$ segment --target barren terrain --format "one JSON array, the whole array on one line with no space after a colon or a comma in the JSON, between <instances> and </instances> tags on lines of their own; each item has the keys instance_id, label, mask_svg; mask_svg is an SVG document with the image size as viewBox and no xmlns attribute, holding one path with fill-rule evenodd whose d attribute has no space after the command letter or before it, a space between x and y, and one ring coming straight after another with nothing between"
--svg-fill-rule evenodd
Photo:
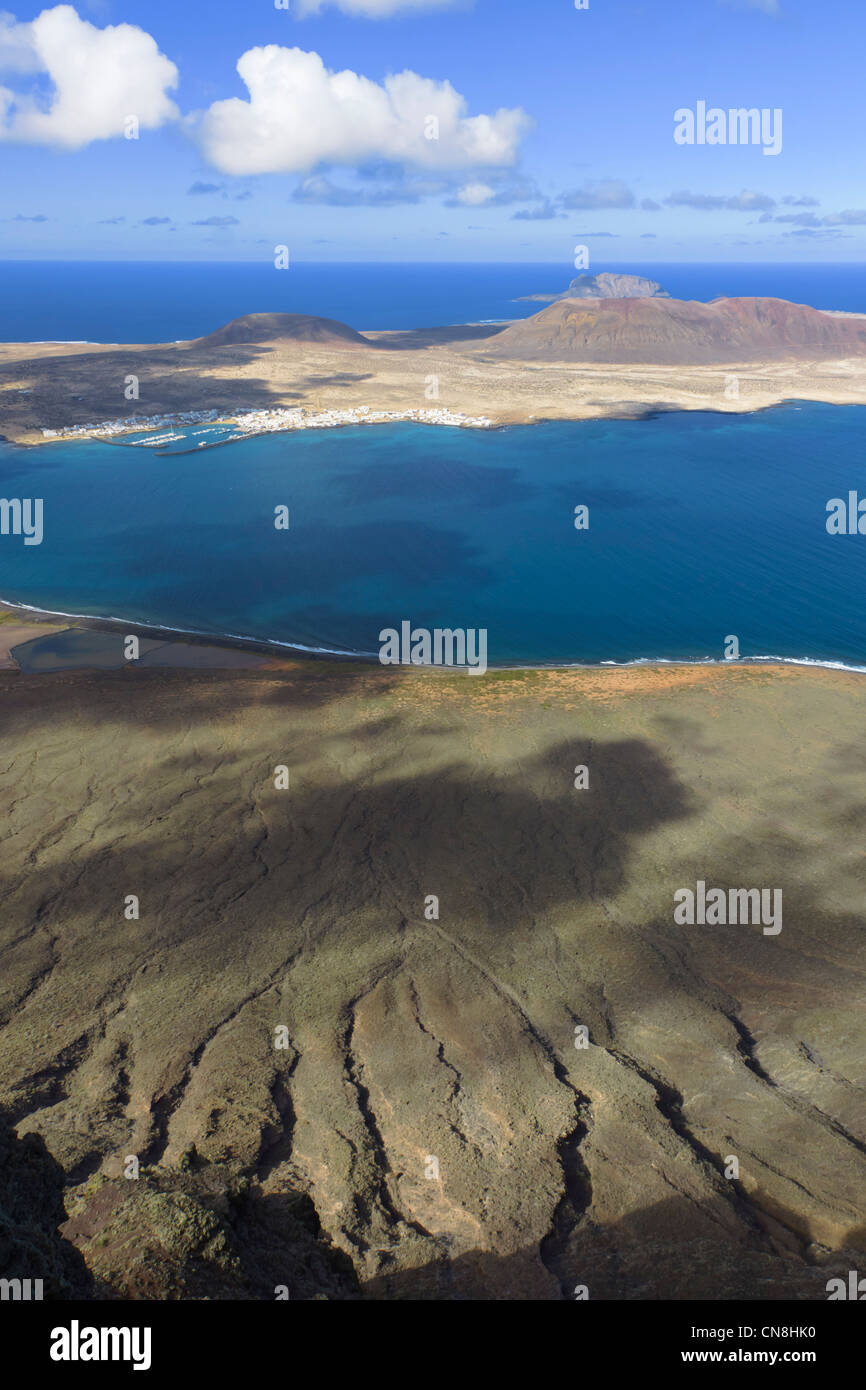
<instances>
[{"instance_id":1,"label":"barren terrain","mask_svg":"<svg viewBox=\"0 0 866 1390\"><path fill-rule=\"evenodd\" d=\"M206 337L185 344L149 345L0 344L0 432L13 442L43 443L43 432L113 420L191 410L216 410L226 419L239 409L302 406L315 411L354 406L399 410L440 406L472 416L485 415L495 424L630 415L656 409L751 411L794 399L866 404L866 361L863 320L855 315L830 315L788 304L768 325L757 310L708 313L712 306L652 300L562 301L511 327L474 325L360 335L332 321L292 315L249 315ZM125 396L130 376L137 378L138 399ZM728 304L784 305L784 301L723 301Z\"/></svg>"},{"instance_id":2,"label":"barren terrain","mask_svg":"<svg viewBox=\"0 0 866 1390\"><path fill-rule=\"evenodd\" d=\"M863 1259L866 1122L862 1067L864 1039L863 826L866 778L855 742L866 708L862 675L789 667L669 667L460 676L288 662L281 671L0 672L3 792L9 808L3 857L0 1101L22 1134L38 1131L66 1174L67 1236L84 1254L92 1275L123 1296L268 1296L276 1280L302 1297L402 1296L560 1299L586 1284L592 1298L825 1298L825 1279ZM672 894L701 878L710 886L782 888L785 926L777 937L754 926L675 926ZM143 1165L138 1183L121 1176L130 1155ZM574 788L575 765L589 767L589 789ZM275 788L276 766L290 768L289 789ZM124 916L128 894L139 897L139 920ZM424 915L429 894L439 897L439 919ZM575 1047L575 1026L588 1028L588 1047Z\"/></svg>"}]
</instances>

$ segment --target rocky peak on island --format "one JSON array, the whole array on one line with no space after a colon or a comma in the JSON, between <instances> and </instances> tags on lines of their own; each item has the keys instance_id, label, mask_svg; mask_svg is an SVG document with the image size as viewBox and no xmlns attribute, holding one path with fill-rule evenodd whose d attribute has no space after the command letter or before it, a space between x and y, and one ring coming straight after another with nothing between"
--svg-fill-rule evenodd
<instances>
[{"instance_id":1,"label":"rocky peak on island","mask_svg":"<svg viewBox=\"0 0 866 1390\"><path fill-rule=\"evenodd\" d=\"M602 272L596 275L582 273L571 281L567 290L558 294L537 294L520 297L517 302L537 302L552 303L564 300L591 299L670 298L669 293L658 283L643 276Z\"/></svg>"},{"instance_id":2,"label":"rocky peak on island","mask_svg":"<svg viewBox=\"0 0 866 1390\"><path fill-rule=\"evenodd\" d=\"M583 274L576 277L571 281L567 292L561 297L566 298L630 299L635 298L670 298L668 292L658 283L642 276L607 272L602 272L597 275Z\"/></svg>"}]
</instances>

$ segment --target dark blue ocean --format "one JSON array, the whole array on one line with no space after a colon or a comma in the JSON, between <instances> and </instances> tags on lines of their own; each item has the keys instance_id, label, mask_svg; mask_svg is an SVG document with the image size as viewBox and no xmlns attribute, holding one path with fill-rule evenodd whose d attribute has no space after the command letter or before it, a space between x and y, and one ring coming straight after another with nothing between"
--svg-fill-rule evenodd
<instances>
[{"instance_id":1,"label":"dark blue ocean","mask_svg":"<svg viewBox=\"0 0 866 1390\"><path fill-rule=\"evenodd\" d=\"M826 501L866 487L863 451L866 408L803 403L744 416L676 412L645 420L541 424L487 431L403 424L265 436L188 454L161 456L149 449L86 440L26 449L0 443L0 496L44 498L44 541L27 548L20 537L0 536L0 596L52 610L108 616L213 634L228 633L318 648L375 654L380 630L407 620L420 627L487 628L490 664L722 658L725 638L737 635L742 656L780 656L866 665L866 536L827 535ZM274 530L274 507L290 507L290 530ZM589 530L574 530L574 507L589 506Z\"/></svg>"},{"instance_id":2,"label":"dark blue ocean","mask_svg":"<svg viewBox=\"0 0 866 1390\"><path fill-rule=\"evenodd\" d=\"M401 329L523 317L540 310L542 304L514 302L519 296L563 291L576 273L568 261L561 264L341 264L297 263L282 272L267 263L113 263L0 261L0 341L78 341L130 343L176 341L207 334L233 318L252 312L300 312L336 318L358 330ZM592 268L640 274L658 281L675 297L707 301L718 296L761 295L780 297L822 308L866 312L866 266L839 264L625 264L600 262Z\"/></svg>"}]
</instances>

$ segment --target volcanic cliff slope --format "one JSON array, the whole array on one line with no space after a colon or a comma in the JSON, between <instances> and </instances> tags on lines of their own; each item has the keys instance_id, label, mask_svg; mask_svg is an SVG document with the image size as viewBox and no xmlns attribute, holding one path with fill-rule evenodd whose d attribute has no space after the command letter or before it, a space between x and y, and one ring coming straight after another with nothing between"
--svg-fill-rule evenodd
<instances>
[{"instance_id":1,"label":"volcanic cliff slope","mask_svg":"<svg viewBox=\"0 0 866 1390\"><path fill-rule=\"evenodd\" d=\"M67 1230L102 1279L148 1297L177 1296L201 1250L212 1251L214 1297L241 1281L252 1295L284 1282L296 1297L353 1295L330 1250L350 1257L365 1295L559 1299L586 1283L592 1298L823 1297L828 1272L862 1259L866 1137L863 1079L863 820L866 774L850 742L865 713L862 676L798 668L684 668L446 676L313 666L273 673L0 673L1 788L10 808L1 865L0 1093L21 1133L41 1133L72 1184ZM701 879L724 888L766 885L784 890L784 928L677 926L673 893ZM215 1219L202 1209L249 1179L250 1215ZM309 1246L288 1220L301 1193L311 1198ZM181 1180L193 1143L204 1166L189 1190ZM145 1245L172 1255L161 1285L160 1260L138 1260ZM120 1176L131 1153L143 1164L138 1188ZM574 789L576 763L590 767L590 788ZM290 789L275 788L274 765L290 767ZM128 894L139 897L139 919L124 914ZM186 1296L209 1289L203 1268ZM267 1211L288 1214L280 1237Z\"/></svg>"},{"instance_id":2,"label":"volcanic cliff slope","mask_svg":"<svg viewBox=\"0 0 866 1390\"><path fill-rule=\"evenodd\" d=\"M706 303L659 298L638 298L579 300L563 299L525 320L511 325L484 347L484 358L623 364L691 365L799 358L836 358L866 354L866 318L838 316L774 298L729 298Z\"/></svg>"}]
</instances>

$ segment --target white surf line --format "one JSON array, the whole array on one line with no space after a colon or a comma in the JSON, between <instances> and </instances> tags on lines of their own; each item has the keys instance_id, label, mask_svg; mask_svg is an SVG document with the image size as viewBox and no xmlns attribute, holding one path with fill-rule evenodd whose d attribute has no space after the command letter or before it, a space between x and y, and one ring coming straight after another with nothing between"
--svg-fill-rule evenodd
<instances>
[{"instance_id":1,"label":"white surf line","mask_svg":"<svg viewBox=\"0 0 866 1390\"><path fill-rule=\"evenodd\" d=\"M806 666L866 674L866 665L857 665L830 658L790 657L775 655L757 655L733 661L715 657L687 658L643 657L620 660L604 659L598 662L578 662L558 661L538 663L490 663L488 669L492 671L547 671L619 669L628 667L669 665L686 667L703 666L735 667L757 664L775 664ZM172 636L191 636L217 643L227 641L267 646L325 656L336 656L378 663L378 652L316 646L269 637L265 638L228 632L216 633L204 630L176 628L160 623L109 615L96 615L43 608L0 597L0 604L16 612L41 614L50 617L117 624L146 629ZM398 669L458 671L468 668L439 666L427 663L402 666Z\"/></svg>"}]
</instances>

